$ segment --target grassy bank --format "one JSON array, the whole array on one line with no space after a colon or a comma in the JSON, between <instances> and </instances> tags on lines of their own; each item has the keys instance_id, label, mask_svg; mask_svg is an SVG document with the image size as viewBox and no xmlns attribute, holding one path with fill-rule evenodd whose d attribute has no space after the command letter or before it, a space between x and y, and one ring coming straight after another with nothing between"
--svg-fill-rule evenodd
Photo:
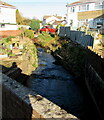
<instances>
[{"instance_id":1,"label":"grassy bank","mask_svg":"<svg viewBox=\"0 0 104 120\"><path fill-rule=\"evenodd\" d=\"M53 52L59 48L61 47L61 45L59 41L59 37L55 35L50 34L45 32L44 32L40 34L39 34L37 38L38 39L34 39L35 44L36 44L46 49L47 53L48 52L54 51Z\"/></svg>"}]
</instances>

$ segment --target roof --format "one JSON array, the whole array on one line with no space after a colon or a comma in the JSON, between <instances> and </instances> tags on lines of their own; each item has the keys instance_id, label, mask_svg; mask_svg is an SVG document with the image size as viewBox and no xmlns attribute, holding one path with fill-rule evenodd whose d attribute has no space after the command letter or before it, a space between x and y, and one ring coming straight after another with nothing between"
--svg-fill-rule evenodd
<instances>
[{"instance_id":1,"label":"roof","mask_svg":"<svg viewBox=\"0 0 104 120\"><path fill-rule=\"evenodd\" d=\"M99 1L104 1L102 0L81 0L68 4L68 6L74 6L79 4L90 3L96 2Z\"/></svg>"},{"instance_id":2,"label":"roof","mask_svg":"<svg viewBox=\"0 0 104 120\"><path fill-rule=\"evenodd\" d=\"M61 23L65 20L60 21L56 21L56 19L53 24L54 25L62 24Z\"/></svg>"},{"instance_id":3,"label":"roof","mask_svg":"<svg viewBox=\"0 0 104 120\"><path fill-rule=\"evenodd\" d=\"M78 20L85 19L89 19L93 18L94 19L98 18L102 16L103 19L104 15L103 17L104 10L97 10L95 11L88 11L82 12L78 12Z\"/></svg>"},{"instance_id":4,"label":"roof","mask_svg":"<svg viewBox=\"0 0 104 120\"><path fill-rule=\"evenodd\" d=\"M83 2L79 1L78 1L76 2L71 3L68 5L76 5Z\"/></svg>"},{"instance_id":5,"label":"roof","mask_svg":"<svg viewBox=\"0 0 104 120\"><path fill-rule=\"evenodd\" d=\"M62 19L62 16L59 16L53 15L51 16L45 16L42 18L46 19L50 17L54 17L53 16L59 19Z\"/></svg>"},{"instance_id":6,"label":"roof","mask_svg":"<svg viewBox=\"0 0 104 120\"><path fill-rule=\"evenodd\" d=\"M101 15L95 18L98 19L96 18L100 18L104 19L104 14Z\"/></svg>"},{"instance_id":7,"label":"roof","mask_svg":"<svg viewBox=\"0 0 104 120\"><path fill-rule=\"evenodd\" d=\"M58 19L62 19L62 16L54 16L57 17Z\"/></svg>"},{"instance_id":8,"label":"roof","mask_svg":"<svg viewBox=\"0 0 104 120\"><path fill-rule=\"evenodd\" d=\"M2 1L0 1L0 5L11 7L17 8L14 6L9 4Z\"/></svg>"},{"instance_id":9,"label":"roof","mask_svg":"<svg viewBox=\"0 0 104 120\"><path fill-rule=\"evenodd\" d=\"M46 19L52 16L45 16L42 18Z\"/></svg>"}]
</instances>

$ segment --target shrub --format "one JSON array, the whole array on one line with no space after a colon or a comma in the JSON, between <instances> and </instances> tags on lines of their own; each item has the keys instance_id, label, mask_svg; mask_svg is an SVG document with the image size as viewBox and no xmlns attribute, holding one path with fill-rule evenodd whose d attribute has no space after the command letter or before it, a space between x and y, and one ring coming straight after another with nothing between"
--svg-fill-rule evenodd
<instances>
[{"instance_id":1,"label":"shrub","mask_svg":"<svg viewBox=\"0 0 104 120\"><path fill-rule=\"evenodd\" d=\"M5 43L9 43L10 42L12 38L16 38L14 36L10 36L6 38L3 38L3 41L5 41Z\"/></svg>"},{"instance_id":2,"label":"shrub","mask_svg":"<svg viewBox=\"0 0 104 120\"><path fill-rule=\"evenodd\" d=\"M33 19L30 24L31 29L37 31L39 28L40 30L40 21L38 20Z\"/></svg>"},{"instance_id":3,"label":"shrub","mask_svg":"<svg viewBox=\"0 0 104 120\"><path fill-rule=\"evenodd\" d=\"M9 52L8 55L9 56L17 56L13 53Z\"/></svg>"},{"instance_id":4,"label":"shrub","mask_svg":"<svg viewBox=\"0 0 104 120\"><path fill-rule=\"evenodd\" d=\"M21 35L22 37L24 37L22 36L27 37L31 39L34 38L34 31L26 29L23 29L23 31Z\"/></svg>"}]
</instances>

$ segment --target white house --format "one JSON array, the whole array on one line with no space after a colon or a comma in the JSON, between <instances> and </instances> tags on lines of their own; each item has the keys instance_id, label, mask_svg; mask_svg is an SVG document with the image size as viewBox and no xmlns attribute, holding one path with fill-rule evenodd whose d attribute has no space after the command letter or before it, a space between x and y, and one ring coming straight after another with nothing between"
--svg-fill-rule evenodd
<instances>
[{"instance_id":1,"label":"white house","mask_svg":"<svg viewBox=\"0 0 104 120\"><path fill-rule=\"evenodd\" d=\"M0 28L1 32L3 30L17 30L18 28L16 22L16 7L13 6L4 2L0 1Z\"/></svg>"},{"instance_id":2,"label":"white house","mask_svg":"<svg viewBox=\"0 0 104 120\"><path fill-rule=\"evenodd\" d=\"M66 5L67 9L67 25L71 26L72 29L77 29L77 28L82 26L84 25L88 25L90 29L91 28L104 27L104 20L103 16L104 12L104 0L79 0L81 1L74 2Z\"/></svg>"},{"instance_id":3,"label":"white house","mask_svg":"<svg viewBox=\"0 0 104 120\"><path fill-rule=\"evenodd\" d=\"M55 15L57 16L53 15L51 16L44 16L43 19L43 24L52 24L56 21L61 21L62 20L62 16L59 16Z\"/></svg>"},{"instance_id":4,"label":"white house","mask_svg":"<svg viewBox=\"0 0 104 120\"><path fill-rule=\"evenodd\" d=\"M63 21L54 21L52 24L53 28L55 28L59 25L61 25L65 26L66 24L66 20L61 20Z\"/></svg>"}]
</instances>

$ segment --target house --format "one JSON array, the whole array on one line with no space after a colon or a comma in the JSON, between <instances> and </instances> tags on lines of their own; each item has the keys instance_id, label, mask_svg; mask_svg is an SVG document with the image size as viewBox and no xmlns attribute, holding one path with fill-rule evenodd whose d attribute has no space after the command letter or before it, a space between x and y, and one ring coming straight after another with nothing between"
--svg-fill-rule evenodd
<instances>
[{"instance_id":1,"label":"house","mask_svg":"<svg viewBox=\"0 0 104 120\"><path fill-rule=\"evenodd\" d=\"M61 21L62 20L62 16L53 15L51 16L44 16L43 19L43 24L52 24L56 21Z\"/></svg>"},{"instance_id":2,"label":"house","mask_svg":"<svg viewBox=\"0 0 104 120\"><path fill-rule=\"evenodd\" d=\"M53 28L55 28L59 25L61 25L65 26L66 25L66 21L65 20L57 21L55 20L52 24Z\"/></svg>"},{"instance_id":3,"label":"house","mask_svg":"<svg viewBox=\"0 0 104 120\"><path fill-rule=\"evenodd\" d=\"M88 28L91 28L89 29L94 28L94 29L97 28L103 28L104 26L104 16L103 18L104 14L104 0L79 0L81 1L74 2L66 5L67 9L67 25L71 26L71 29L77 29L79 27L84 26L88 26Z\"/></svg>"},{"instance_id":4,"label":"house","mask_svg":"<svg viewBox=\"0 0 104 120\"><path fill-rule=\"evenodd\" d=\"M0 2L0 31L5 30L17 30L18 28L16 22L16 7L1 1Z\"/></svg>"}]
</instances>

